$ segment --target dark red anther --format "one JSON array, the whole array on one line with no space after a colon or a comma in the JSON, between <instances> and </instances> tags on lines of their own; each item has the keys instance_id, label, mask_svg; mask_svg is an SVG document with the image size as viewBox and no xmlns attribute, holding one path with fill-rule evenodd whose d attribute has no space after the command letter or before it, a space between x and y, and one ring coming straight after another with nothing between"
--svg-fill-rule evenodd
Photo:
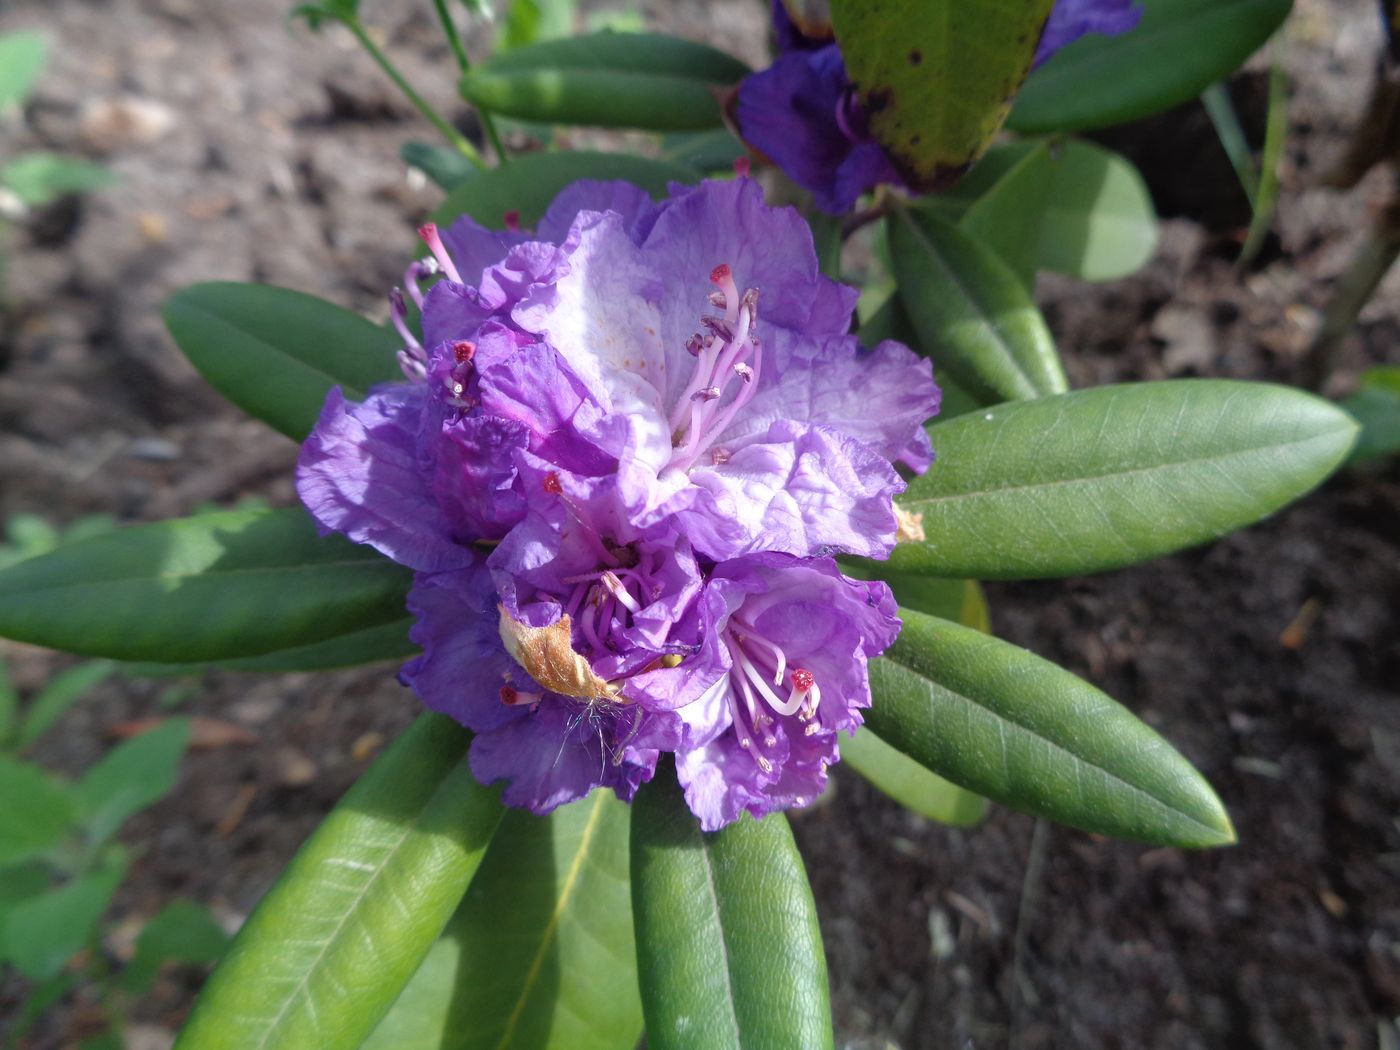
<instances>
[{"instance_id":1,"label":"dark red anther","mask_svg":"<svg viewBox=\"0 0 1400 1050\"><path fill-rule=\"evenodd\" d=\"M801 668L794 668L791 673L792 684L794 689L800 692L806 692L811 690L815 684L815 676L811 671Z\"/></svg>"},{"instance_id":2,"label":"dark red anther","mask_svg":"<svg viewBox=\"0 0 1400 1050\"><path fill-rule=\"evenodd\" d=\"M557 473L552 471L545 474L542 485L545 492L554 495L561 494L563 491L561 482Z\"/></svg>"},{"instance_id":3,"label":"dark red anther","mask_svg":"<svg viewBox=\"0 0 1400 1050\"><path fill-rule=\"evenodd\" d=\"M750 157L744 156L735 159L733 163L733 169L737 177L741 178L745 178L749 176L751 167Z\"/></svg>"},{"instance_id":4,"label":"dark red anther","mask_svg":"<svg viewBox=\"0 0 1400 1050\"><path fill-rule=\"evenodd\" d=\"M731 277L731 267L726 263L722 263L713 268L710 275L711 283L720 284Z\"/></svg>"},{"instance_id":5,"label":"dark red anther","mask_svg":"<svg viewBox=\"0 0 1400 1050\"><path fill-rule=\"evenodd\" d=\"M453 343L452 347L455 359L460 364L464 364L472 360L476 351L476 344L467 340L460 340Z\"/></svg>"},{"instance_id":6,"label":"dark red anther","mask_svg":"<svg viewBox=\"0 0 1400 1050\"><path fill-rule=\"evenodd\" d=\"M503 685L500 690L500 699L502 703L508 706L514 706L519 703L519 693L515 688L509 685Z\"/></svg>"},{"instance_id":7,"label":"dark red anther","mask_svg":"<svg viewBox=\"0 0 1400 1050\"><path fill-rule=\"evenodd\" d=\"M507 230L518 233L521 229L521 216L519 210L509 210L504 215L504 223Z\"/></svg>"}]
</instances>

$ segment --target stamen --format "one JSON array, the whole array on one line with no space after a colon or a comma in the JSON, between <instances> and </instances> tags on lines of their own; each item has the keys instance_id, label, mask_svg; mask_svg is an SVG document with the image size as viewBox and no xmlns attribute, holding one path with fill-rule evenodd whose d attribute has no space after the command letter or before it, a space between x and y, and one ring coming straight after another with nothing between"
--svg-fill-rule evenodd
<instances>
[{"instance_id":1,"label":"stamen","mask_svg":"<svg viewBox=\"0 0 1400 1050\"><path fill-rule=\"evenodd\" d=\"M424 303L424 295L418 283L420 278L433 275L439 271L435 259L416 260L409 264L405 271L403 278L404 285L417 307L421 309Z\"/></svg>"},{"instance_id":2,"label":"stamen","mask_svg":"<svg viewBox=\"0 0 1400 1050\"><path fill-rule=\"evenodd\" d=\"M745 624L741 624L742 632L740 638L746 642L751 641L757 643L774 655L776 662L776 670L773 680L773 686L781 685L786 669L786 656L784 651L778 646L756 632Z\"/></svg>"},{"instance_id":3,"label":"stamen","mask_svg":"<svg viewBox=\"0 0 1400 1050\"><path fill-rule=\"evenodd\" d=\"M521 229L521 216L519 210L512 210L505 212L503 217L505 228L509 231L518 233Z\"/></svg>"},{"instance_id":4,"label":"stamen","mask_svg":"<svg viewBox=\"0 0 1400 1050\"><path fill-rule=\"evenodd\" d=\"M418 229L419 235L429 248L442 271L449 279L459 284L464 283L442 241L436 223L427 223Z\"/></svg>"},{"instance_id":5,"label":"stamen","mask_svg":"<svg viewBox=\"0 0 1400 1050\"><path fill-rule=\"evenodd\" d=\"M608 589L614 598L625 606L635 615L641 613L641 606L626 589L617 575L610 570L604 572L601 577L603 583Z\"/></svg>"},{"instance_id":6,"label":"stamen","mask_svg":"<svg viewBox=\"0 0 1400 1050\"><path fill-rule=\"evenodd\" d=\"M734 372L746 383L752 382L754 375L753 369L742 363L734 365Z\"/></svg>"},{"instance_id":7,"label":"stamen","mask_svg":"<svg viewBox=\"0 0 1400 1050\"><path fill-rule=\"evenodd\" d=\"M789 716L797 712L804 696L790 697L785 701L777 695L759 672L732 635L726 635L726 641L735 664L778 715Z\"/></svg>"},{"instance_id":8,"label":"stamen","mask_svg":"<svg viewBox=\"0 0 1400 1050\"><path fill-rule=\"evenodd\" d=\"M427 370L425 364L405 349L401 349L396 352L396 358L405 377L411 382L418 383L425 382L427 377Z\"/></svg>"},{"instance_id":9,"label":"stamen","mask_svg":"<svg viewBox=\"0 0 1400 1050\"><path fill-rule=\"evenodd\" d=\"M539 693L521 691L510 685L503 685L500 690L500 699L503 704L510 707L527 706L539 703L543 698L543 694Z\"/></svg>"},{"instance_id":10,"label":"stamen","mask_svg":"<svg viewBox=\"0 0 1400 1050\"><path fill-rule=\"evenodd\" d=\"M733 163L733 169L737 177L741 178L745 178L749 177L751 169L751 159L747 156L742 156L735 159Z\"/></svg>"},{"instance_id":11,"label":"stamen","mask_svg":"<svg viewBox=\"0 0 1400 1050\"><path fill-rule=\"evenodd\" d=\"M705 402L715 400L720 397L722 391L717 387L711 386L696 392L690 399L695 402Z\"/></svg>"},{"instance_id":12,"label":"stamen","mask_svg":"<svg viewBox=\"0 0 1400 1050\"><path fill-rule=\"evenodd\" d=\"M731 450L717 446L711 450L711 461L713 465L718 466L723 465L729 461L732 455Z\"/></svg>"}]
</instances>

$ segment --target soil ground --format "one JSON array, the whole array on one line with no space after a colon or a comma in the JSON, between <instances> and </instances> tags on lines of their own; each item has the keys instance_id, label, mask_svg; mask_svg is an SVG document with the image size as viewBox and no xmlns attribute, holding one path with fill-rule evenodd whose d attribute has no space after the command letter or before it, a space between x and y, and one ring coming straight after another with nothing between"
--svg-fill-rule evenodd
<instances>
[{"instance_id":1,"label":"soil ground","mask_svg":"<svg viewBox=\"0 0 1400 1050\"><path fill-rule=\"evenodd\" d=\"M1227 802L1242 840L1237 848L1198 855L1108 842L996 809L979 828L954 831L912 816L839 767L832 794L793 822L811 872L830 959L839 1044L859 1048L1395 1048L1400 1041L1400 468L1344 474L1278 517L1216 544L1113 575L988 588L1000 634L1070 668L1132 707L1200 766ZM112 189L48 209L8 235L7 309L0 316L0 522L23 510L63 523L98 511L137 523L255 497L290 506L293 445L227 406L186 364L162 331L158 305L175 287L211 278L285 284L383 317L383 292L398 279L413 227L437 198L396 159L402 141L432 136L341 33L287 30L282 0L3 0L0 31L41 27L55 43L50 69L21 117L0 128L3 151L40 146L101 159L120 179ZM1287 50L1291 131L1277 231L1259 267L1241 275L1232 266L1248 211L1198 106L1103 137L1144 165L1165 221L1159 253L1135 278L1098 286L1042 278L1038 292L1076 385L1194 374L1296 382L1316 314L1384 196L1378 177L1345 194L1317 187L1359 113L1379 41L1373 4L1299 0ZM178 792L127 829L143 852L113 911L130 928L175 896L206 902L231 921L246 913L327 809L417 708L381 668L313 677L207 676L183 697L182 710L243 725L258 742L200 752L186 762ZM119 722L160 712L170 684L124 679L104 686L48 741L39 758L70 773L92 761ZM451 61L422 2L366 3L394 55L435 102L451 109ZM763 8L757 1L652 3L642 7L653 24L763 60ZM1366 363L1400 363L1400 280L1394 275L1360 319L1329 392L1343 393ZM156 1046L188 1008L200 975L166 978L139 1014ZM28 1043L35 1049L75 1045L93 1015L80 994ZM18 685L31 690L70 660L0 642ZM1232 85L1255 133L1262 65L1257 62ZM131 98L152 103L135 122L112 121ZM1283 636L1305 605L1317 614L1305 633ZM0 984L0 1017L16 1003L14 981Z\"/></svg>"}]
</instances>

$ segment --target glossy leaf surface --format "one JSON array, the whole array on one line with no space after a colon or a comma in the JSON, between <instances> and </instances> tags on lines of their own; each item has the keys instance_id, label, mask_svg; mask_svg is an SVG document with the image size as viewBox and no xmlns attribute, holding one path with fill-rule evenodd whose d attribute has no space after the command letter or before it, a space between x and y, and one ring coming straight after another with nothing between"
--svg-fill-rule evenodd
<instances>
[{"instance_id":1,"label":"glossy leaf surface","mask_svg":"<svg viewBox=\"0 0 1400 1050\"><path fill-rule=\"evenodd\" d=\"M394 357L402 342L392 329L381 328L357 314L317 298L286 289L250 284L211 282L182 288L167 301L163 313L166 325L182 351L209 382L234 404L298 442L304 439L316 422L328 391L339 384L348 398L360 401L374 384L402 377Z\"/></svg>"},{"instance_id":2,"label":"glossy leaf surface","mask_svg":"<svg viewBox=\"0 0 1400 1050\"><path fill-rule=\"evenodd\" d=\"M1030 67L1042 31L1053 4L1052 0L891 0L876 6L862 0L831 0L831 13L845 65L869 116L869 128L914 186L926 190L949 185L981 155L1001 126Z\"/></svg>"},{"instance_id":3,"label":"glossy leaf surface","mask_svg":"<svg viewBox=\"0 0 1400 1050\"><path fill-rule=\"evenodd\" d=\"M71 545L0 571L0 635L52 648L119 659L191 662L249 656L313 642L401 619L411 574L368 548L334 537L319 538L309 517L300 510L258 511L218 512L134 527Z\"/></svg>"},{"instance_id":4,"label":"glossy leaf surface","mask_svg":"<svg viewBox=\"0 0 1400 1050\"><path fill-rule=\"evenodd\" d=\"M387 623L351 632L319 642L277 650L257 656L193 664L145 663L127 665L126 670L130 675L156 677L197 674L207 671L230 671L252 673L282 673L330 670L385 661L404 661L420 651L409 639L408 632L414 622L413 617L404 617Z\"/></svg>"},{"instance_id":5,"label":"glossy leaf surface","mask_svg":"<svg viewBox=\"0 0 1400 1050\"><path fill-rule=\"evenodd\" d=\"M429 1047L448 1050L632 1050L642 1027L629 901L628 834L630 810L607 791L599 791L542 819L520 810L508 811L476 878L443 935L366 1046L366 1050Z\"/></svg>"},{"instance_id":6,"label":"glossy leaf surface","mask_svg":"<svg viewBox=\"0 0 1400 1050\"><path fill-rule=\"evenodd\" d=\"M675 37L656 34L603 32L581 37L563 38L505 52L464 74L458 85L465 99L492 112L544 124L578 124L671 131L719 128L723 122L715 88L735 83L749 71L743 63L715 49Z\"/></svg>"},{"instance_id":7,"label":"glossy leaf surface","mask_svg":"<svg viewBox=\"0 0 1400 1050\"><path fill-rule=\"evenodd\" d=\"M894 646L870 666L874 702L866 723L886 742L934 772L1005 805L1092 832L1151 843L1190 847L1218 846L1234 842L1234 833L1223 807L1201 775L1162 738L1115 701L1062 668L981 632L905 610L903 631Z\"/></svg>"},{"instance_id":8,"label":"glossy leaf surface","mask_svg":"<svg viewBox=\"0 0 1400 1050\"><path fill-rule=\"evenodd\" d=\"M968 392L987 403L1036 397L1065 391L1067 385L1051 335L1021 279L997 255L964 232L928 214L899 209L889 220L890 244L903 307L919 339L919 345Z\"/></svg>"},{"instance_id":9,"label":"glossy leaf surface","mask_svg":"<svg viewBox=\"0 0 1400 1050\"><path fill-rule=\"evenodd\" d=\"M1146 186L1136 169L1119 155L1096 145L1073 140L1055 145L1040 143L969 207L959 225L966 232L1001 256L1029 284L1036 270L1048 270L1091 281L1111 280L1132 274L1150 258L1156 246L1158 229L1154 208Z\"/></svg>"},{"instance_id":10,"label":"glossy leaf surface","mask_svg":"<svg viewBox=\"0 0 1400 1050\"><path fill-rule=\"evenodd\" d=\"M841 764L854 770L885 794L912 811L941 823L961 827L977 825L986 814L988 800L937 775L885 742L866 725L848 739L843 738L840 745Z\"/></svg>"},{"instance_id":11,"label":"glossy leaf surface","mask_svg":"<svg viewBox=\"0 0 1400 1050\"><path fill-rule=\"evenodd\" d=\"M1180 380L1101 387L1033 401L1004 404L929 427L939 460L898 499L903 507L923 514L926 542L898 544L890 560L890 570L945 576L1011 579L1072 575L1124 566L1217 538L1272 513L1312 489L1338 465L1353 443L1357 427L1347 415L1326 401L1287 387L1223 380Z\"/></svg>"},{"instance_id":12,"label":"glossy leaf surface","mask_svg":"<svg viewBox=\"0 0 1400 1050\"><path fill-rule=\"evenodd\" d=\"M1375 366L1362 374L1357 390L1340 405L1361 424L1361 432L1357 444L1350 457L1350 461L1357 463L1380 458L1400 451L1400 366Z\"/></svg>"},{"instance_id":13,"label":"glossy leaf surface","mask_svg":"<svg viewBox=\"0 0 1400 1050\"><path fill-rule=\"evenodd\" d=\"M477 785L464 760L470 734L441 715L423 715L356 783L307 842L247 922L205 988L176 1045L183 1050L339 1050L359 1047L379 1022L438 937L476 871L502 815L496 792Z\"/></svg>"},{"instance_id":14,"label":"glossy leaf surface","mask_svg":"<svg viewBox=\"0 0 1400 1050\"><path fill-rule=\"evenodd\" d=\"M669 182L694 183L701 176L688 166L630 155L581 151L557 152L542 152L514 158L509 165L495 168L475 176L454 189L434 213L434 221L445 225L461 215L468 215L487 227L503 229L507 213L515 212L526 227L535 224L562 189L579 179L622 180L637 185L655 197L664 196Z\"/></svg>"},{"instance_id":15,"label":"glossy leaf surface","mask_svg":"<svg viewBox=\"0 0 1400 1050\"><path fill-rule=\"evenodd\" d=\"M826 963L812 895L804 867L784 814L774 813L757 822L748 815L714 834L703 834L668 765L634 802L632 845L633 908L637 930L638 966L649 1046L658 1050L693 1048L831 1047L833 1039Z\"/></svg>"},{"instance_id":16,"label":"glossy leaf surface","mask_svg":"<svg viewBox=\"0 0 1400 1050\"><path fill-rule=\"evenodd\" d=\"M1023 134L1089 129L1136 120L1197 97L1211 84L1234 71L1276 31L1291 9L1291 0L1142 0L1144 14L1136 29L1116 37L1090 35L1063 49L1027 80L1007 124Z\"/></svg>"}]
</instances>

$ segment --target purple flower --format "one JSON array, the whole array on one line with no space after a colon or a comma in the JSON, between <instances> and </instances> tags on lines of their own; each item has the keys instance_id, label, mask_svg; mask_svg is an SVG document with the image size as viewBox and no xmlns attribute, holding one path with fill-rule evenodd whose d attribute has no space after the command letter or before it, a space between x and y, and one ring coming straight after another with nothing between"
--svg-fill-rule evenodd
<instances>
[{"instance_id":1,"label":"purple flower","mask_svg":"<svg viewBox=\"0 0 1400 1050\"><path fill-rule=\"evenodd\" d=\"M1120 35L1135 28L1141 16L1141 6L1134 0L1057 0L1041 38L1035 57L1033 68L1039 67L1062 48L1088 34Z\"/></svg>"},{"instance_id":2,"label":"purple flower","mask_svg":"<svg viewBox=\"0 0 1400 1050\"><path fill-rule=\"evenodd\" d=\"M804 36L779 0L773 0L773 22L780 53L771 66L745 79L739 86L736 119L742 138L784 171L794 182L813 193L817 206L830 214L849 212L863 194L882 184L909 187L895 162L869 132L866 115L846 71L838 45ZM1120 34L1134 28L1142 12L1133 0L1060 0L1053 9L1034 59L1038 67L1059 49L1088 33Z\"/></svg>"},{"instance_id":3,"label":"purple flower","mask_svg":"<svg viewBox=\"0 0 1400 1050\"><path fill-rule=\"evenodd\" d=\"M425 701L473 729L472 768L482 782L508 781L504 799L542 813L603 785L629 800L665 751L676 752L693 805L709 827L813 797L836 754L835 731L854 726L869 700L864 661L888 645L898 628L887 588L842 579L829 556L836 550L883 557L899 528L891 498L904 487L893 463L923 469L932 455L922 425L939 404L928 363L893 341L865 350L847 333L855 294L819 274L808 228L793 211L766 208L755 183L741 180L681 189L660 205L624 184L580 183L561 194L534 234L488 231L464 219L443 233L424 227L433 260L409 267L404 288L422 310L422 340L408 329L403 295L392 298L406 382L378 388L357 405L333 390L298 462L298 491L318 522L419 571L409 600L421 653L400 675Z\"/></svg>"},{"instance_id":4,"label":"purple flower","mask_svg":"<svg viewBox=\"0 0 1400 1050\"><path fill-rule=\"evenodd\" d=\"M893 597L885 583L855 581L842 576L830 559L799 559L765 553L722 564L713 571L705 587L706 646L717 651L724 674L699 701L678 711L692 730L688 743L677 750L677 770L689 805L707 831L730 823L746 809L758 818L774 810L810 803L824 789L828 767L838 760L837 732L854 730L863 720L859 710L871 704L866 663L894 641L900 628Z\"/></svg>"}]
</instances>

